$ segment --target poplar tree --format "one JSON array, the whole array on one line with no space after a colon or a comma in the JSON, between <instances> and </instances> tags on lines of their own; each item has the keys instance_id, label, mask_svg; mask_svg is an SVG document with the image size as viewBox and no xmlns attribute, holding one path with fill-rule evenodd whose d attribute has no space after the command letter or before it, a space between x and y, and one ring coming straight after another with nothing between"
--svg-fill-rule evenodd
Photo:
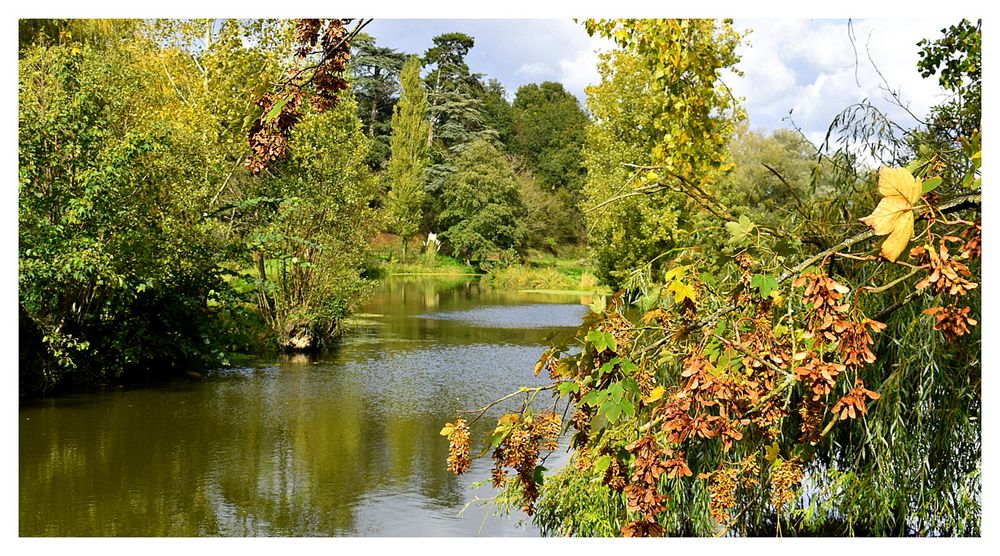
<instances>
[{"instance_id":1,"label":"poplar tree","mask_svg":"<svg viewBox=\"0 0 1000 556\"><path fill-rule=\"evenodd\" d=\"M429 131L427 94L419 75L421 65L418 57L413 56L405 63L400 78L402 91L399 101L394 108L391 123L391 153L388 165L388 178L390 185L386 206L390 230L400 235L403 242L403 257L405 260L407 243L418 230L421 219L421 208L424 198L424 185L428 160L428 146L427 139Z\"/></svg>"}]
</instances>

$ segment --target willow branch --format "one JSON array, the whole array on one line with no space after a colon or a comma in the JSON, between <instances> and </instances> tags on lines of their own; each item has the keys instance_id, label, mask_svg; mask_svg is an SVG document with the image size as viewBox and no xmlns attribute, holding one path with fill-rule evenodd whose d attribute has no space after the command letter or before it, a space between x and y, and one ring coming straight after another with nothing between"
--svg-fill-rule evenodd
<instances>
[{"instance_id":1,"label":"willow branch","mask_svg":"<svg viewBox=\"0 0 1000 556\"><path fill-rule=\"evenodd\" d=\"M889 315L913 300L921 294L919 290L914 290L903 299L884 309L872 318L875 320L881 322Z\"/></svg>"},{"instance_id":2,"label":"willow branch","mask_svg":"<svg viewBox=\"0 0 1000 556\"><path fill-rule=\"evenodd\" d=\"M856 235L846 239L836 245L817 254L803 261L780 275L776 282L780 284L797 275L810 266L827 257L868 239L875 235L873 231L869 229ZM971 208L981 208L981 194L977 193L957 197L941 204L937 207L937 211L943 214ZM719 319L737 308L738 304L732 303L719 308L710 316L699 321L693 328L699 328L712 325ZM925 220L929 211L925 206L917 218ZM888 309L879 315L891 313ZM909 298L903 301L900 305L911 300ZM892 310L899 309L895 305ZM875 320L881 320L877 316Z\"/></svg>"},{"instance_id":3,"label":"willow branch","mask_svg":"<svg viewBox=\"0 0 1000 556\"><path fill-rule=\"evenodd\" d=\"M557 383L531 388L523 387L518 390L493 401L481 408L472 410L459 410L459 413L479 413L476 417L469 422L470 425L479 419L491 408L505 401L523 394L537 393L546 390L550 390L557 387Z\"/></svg>"},{"instance_id":4,"label":"willow branch","mask_svg":"<svg viewBox=\"0 0 1000 556\"><path fill-rule=\"evenodd\" d=\"M804 204L794 189L778 171L767 163L762 163L763 166L779 179L780 182L786 187L796 203L796 206L801 216L807 219L809 218L805 211Z\"/></svg>"},{"instance_id":5,"label":"willow branch","mask_svg":"<svg viewBox=\"0 0 1000 556\"><path fill-rule=\"evenodd\" d=\"M879 287L875 287L867 286L860 289L868 293L880 293L888 290L911 277L921 270L923 270L923 267L915 267L912 271L889 283Z\"/></svg>"}]
</instances>

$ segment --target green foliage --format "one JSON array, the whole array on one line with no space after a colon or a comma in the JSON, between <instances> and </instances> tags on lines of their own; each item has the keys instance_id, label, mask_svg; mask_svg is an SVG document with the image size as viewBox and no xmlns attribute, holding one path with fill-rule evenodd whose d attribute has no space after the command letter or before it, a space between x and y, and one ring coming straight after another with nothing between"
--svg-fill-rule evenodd
<instances>
[{"instance_id":1,"label":"green foliage","mask_svg":"<svg viewBox=\"0 0 1000 556\"><path fill-rule=\"evenodd\" d=\"M583 218L576 203L579 195L564 188L553 189L543 186L529 169L523 167L523 162L515 161L520 193L528 212L525 223L528 229L528 245L535 249L554 253L560 248L571 245L578 245L583 242L586 232Z\"/></svg>"},{"instance_id":2,"label":"green foliage","mask_svg":"<svg viewBox=\"0 0 1000 556\"><path fill-rule=\"evenodd\" d=\"M527 231L524 222L526 213L511 165L501 153L487 141L481 140L469 145L455 160L456 171L447 178L442 196L444 209L438 219L439 225L444 231L441 236L447 247L454 253L467 260L484 261L516 255L525 246Z\"/></svg>"},{"instance_id":3,"label":"green foliage","mask_svg":"<svg viewBox=\"0 0 1000 556\"><path fill-rule=\"evenodd\" d=\"M583 156L587 172L587 181L584 188L590 254L598 278L616 288L631 271L674 245L681 205L677 200L662 196L653 198L623 197L632 186L634 171L624 164L651 164L650 153L657 140L657 134L653 133L653 120L662 110L663 97L650 91L646 84L647 72L635 55L623 51L602 56L599 68L603 82L588 89L588 106L595 122L589 127Z\"/></svg>"},{"instance_id":4,"label":"green foliage","mask_svg":"<svg viewBox=\"0 0 1000 556\"><path fill-rule=\"evenodd\" d=\"M925 78L938 73L938 81L942 88L953 93L955 98L933 109L932 129L940 132L952 130L956 137L970 137L981 128L980 115L981 111L982 49L981 20L977 20L975 24L964 19L957 24L941 30L942 37L934 41L923 39L918 44L921 48L917 68Z\"/></svg>"},{"instance_id":5,"label":"green foliage","mask_svg":"<svg viewBox=\"0 0 1000 556\"><path fill-rule=\"evenodd\" d=\"M427 215L432 222L441 210L441 196L444 182L456 168L454 160L467 146L478 140L497 141L497 131L489 126L487 112L482 101L484 90L478 75L471 73L465 58L475 43L473 37L460 33L448 33L433 37L434 46L427 50L422 60L425 68L431 68L424 80L427 86L431 128L428 140L431 145L431 165L429 169L428 190L432 195Z\"/></svg>"},{"instance_id":6,"label":"green foliage","mask_svg":"<svg viewBox=\"0 0 1000 556\"><path fill-rule=\"evenodd\" d=\"M553 189L560 188L576 193L581 189L586 176L580 153L584 142L588 120L577 99L565 90L560 83L544 82L540 84L524 85L518 89L512 106L514 133L511 150L523 158L543 188Z\"/></svg>"},{"instance_id":7,"label":"green foliage","mask_svg":"<svg viewBox=\"0 0 1000 556\"><path fill-rule=\"evenodd\" d=\"M22 319L30 319L46 347L22 372L23 384L29 389L106 380L145 365L222 359L220 347L203 341L211 333L211 311L206 304L222 287L216 265L217 241L210 235L211 227L199 221L195 207L204 200L198 168L183 135L174 133L170 122L151 117L135 119L135 106L156 106L163 99L146 85L159 81L141 62L142 52L135 49L103 50L76 42L60 46L28 48L19 63L19 289ZM41 372L42 380L23 375ZM161 336L169 329L172 338ZM148 341L159 333L159 341Z\"/></svg>"},{"instance_id":8,"label":"green foliage","mask_svg":"<svg viewBox=\"0 0 1000 556\"><path fill-rule=\"evenodd\" d=\"M284 334L278 320L323 321L326 330L353 306L367 285L359 276L372 224L373 179L363 162L369 148L351 102L327 116L306 115L293 139L294 157L278 171L254 177L243 169L249 123L263 115L255 100L280 76L292 47L293 26L284 20L166 20L150 21L63 20L28 26L19 61L19 321L25 333L21 363L22 391L31 392L147 376L193 365L226 365L229 352L257 349L266 336Z\"/></svg>"},{"instance_id":9,"label":"green foliage","mask_svg":"<svg viewBox=\"0 0 1000 556\"><path fill-rule=\"evenodd\" d=\"M568 467L546 476L546 484L537 503L537 511L534 521L547 536L610 537L617 535L622 526L621 517L625 512L625 501L622 495L601 483L602 471L579 472L572 467Z\"/></svg>"},{"instance_id":10,"label":"green foliage","mask_svg":"<svg viewBox=\"0 0 1000 556\"><path fill-rule=\"evenodd\" d=\"M725 145L743 114L719 79L720 72L738 62L735 50L741 39L727 21L701 20L620 20L586 22L588 31L614 39L622 48L603 57L599 65L602 83L589 89L587 104L594 121L588 132L584 155L588 179L584 189L592 255L600 279L614 286L621 284L632 269L655 263L660 254L670 250L688 225L684 220L697 220L696 211L680 210L690 204L681 197L661 195L638 199L634 195L666 189L711 191L727 167Z\"/></svg>"},{"instance_id":11,"label":"green foliage","mask_svg":"<svg viewBox=\"0 0 1000 556\"><path fill-rule=\"evenodd\" d=\"M364 162L371 142L364 132L352 101L346 98L332 109L319 113L307 113L294 129L290 143L292 157L272 175L253 182L258 188L254 193L258 197L278 199L266 210L256 210L246 240L254 258L259 309L279 336L279 345L294 346L288 343L301 327L309 329L307 347L313 348L335 332L337 322L353 309L354 302L363 296L369 284L361 275L366 257L368 239L376 230L377 222L369 205L375 193L376 181Z\"/></svg>"},{"instance_id":12,"label":"green foliage","mask_svg":"<svg viewBox=\"0 0 1000 556\"><path fill-rule=\"evenodd\" d=\"M421 208L425 198L426 168L428 163L427 148L427 139L429 131L427 95L419 76L420 66L417 57L411 57L403 67L401 78L402 94L393 111L392 122L391 156L388 164L387 177L390 188L386 201L387 221L391 230L402 238L404 259L406 255L406 245L419 228L421 221Z\"/></svg>"},{"instance_id":13,"label":"green foliage","mask_svg":"<svg viewBox=\"0 0 1000 556\"><path fill-rule=\"evenodd\" d=\"M390 120L394 112L394 105L402 87L400 74L407 59L405 54L391 48L377 46L374 37L362 33L353 40L352 47L351 69L353 74L352 89L358 108L358 114L367 133L374 140L369 157L369 164L376 169L383 167L390 155Z\"/></svg>"},{"instance_id":14,"label":"green foliage","mask_svg":"<svg viewBox=\"0 0 1000 556\"><path fill-rule=\"evenodd\" d=\"M479 99L482 105L485 123L488 128L494 130L498 141L503 145L508 145L512 143L515 132L515 112L511 105L506 98L506 90L502 83L495 79L490 79L487 83L483 84L482 91L479 95Z\"/></svg>"}]
</instances>

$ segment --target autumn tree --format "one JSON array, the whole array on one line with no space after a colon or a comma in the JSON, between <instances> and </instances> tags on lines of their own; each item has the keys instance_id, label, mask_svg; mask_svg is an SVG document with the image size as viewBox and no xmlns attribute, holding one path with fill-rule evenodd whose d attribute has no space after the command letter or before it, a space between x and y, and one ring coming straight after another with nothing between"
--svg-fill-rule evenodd
<instances>
[{"instance_id":1,"label":"autumn tree","mask_svg":"<svg viewBox=\"0 0 1000 556\"><path fill-rule=\"evenodd\" d=\"M633 126L648 104L624 103L595 106L595 129L615 125L620 134L597 133L595 145L615 144L641 162L621 161L621 192L594 207L604 209L624 200L653 204L662 195L689 213L668 248L656 254L659 268L641 261L638 277L586 317L577 331L555 339L534 368L552 379L549 385L522 389L501 400L521 399L521 406L487 429L484 452L493 455L492 482L506 508L520 505L547 534L650 536L673 535L979 535L981 531L981 381L980 340L981 176L978 132L961 138L959 150L917 149L904 165L852 169L860 181L829 188L804 189L795 163L778 171L817 211L779 210L768 225L749 217L766 198L745 193L728 197L717 194L728 158L722 148L726 124L695 108L668 122L647 121L665 132L651 138ZM670 74L666 89L698 83L698 67L685 74L685 55L710 55L702 33L714 23L678 20L588 23L612 36L627 55L634 90ZM449 468L458 473L468 467L471 426L494 404L462 412L441 431L451 442ZM553 446L559 429L571 435L572 459L562 470L547 472L542 454ZM718 140L686 151L675 133L693 133ZM798 241L811 229L826 232L817 242ZM783 157L794 161L795 142L783 140ZM816 157L832 164L844 163L822 150Z\"/></svg>"},{"instance_id":2,"label":"autumn tree","mask_svg":"<svg viewBox=\"0 0 1000 556\"><path fill-rule=\"evenodd\" d=\"M421 222L421 209L425 195L426 172L428 147L427 138L429 131L427 94L420 77L420 60L414 56L409 59L404 66L400 78L402 93L393 110L392 120L391 155L388 163L387 176L390 189L386 201L387 221L391 230L402 238L404 260L409 241L418 230Z\"/></svg>"}]
</instances>

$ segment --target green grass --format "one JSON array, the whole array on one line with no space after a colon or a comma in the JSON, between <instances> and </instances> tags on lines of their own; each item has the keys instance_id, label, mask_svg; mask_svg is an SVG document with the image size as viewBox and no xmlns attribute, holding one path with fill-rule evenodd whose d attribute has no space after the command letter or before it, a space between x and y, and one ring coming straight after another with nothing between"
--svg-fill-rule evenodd
<instances>
[{"instance_id":1,"label":"green grass","mask_svg":"<svg viewBox=\"0 0 1000 556\"><path fill-rule=\"evenodd\" d=\"M432 258L419 255L405 263L394 260L381 262L379 268L387 275L404 275L453 276L478 275L474 268L449 256L439 255Z\"/></svg>"},{"instance_id":2,"label":"green grass","mask_svg":"<svg viewBox=\"0 0 1000 556\"><path fill-rule=\"evenodd\" d=\"M526 263L493 270L483 277L482 283L494 288L521 291L584 294L607 291L606 287L599 285L597 280L588 270L582 257L557 257L549 253L529 252Z\"/></svg>"}]
</instances>

